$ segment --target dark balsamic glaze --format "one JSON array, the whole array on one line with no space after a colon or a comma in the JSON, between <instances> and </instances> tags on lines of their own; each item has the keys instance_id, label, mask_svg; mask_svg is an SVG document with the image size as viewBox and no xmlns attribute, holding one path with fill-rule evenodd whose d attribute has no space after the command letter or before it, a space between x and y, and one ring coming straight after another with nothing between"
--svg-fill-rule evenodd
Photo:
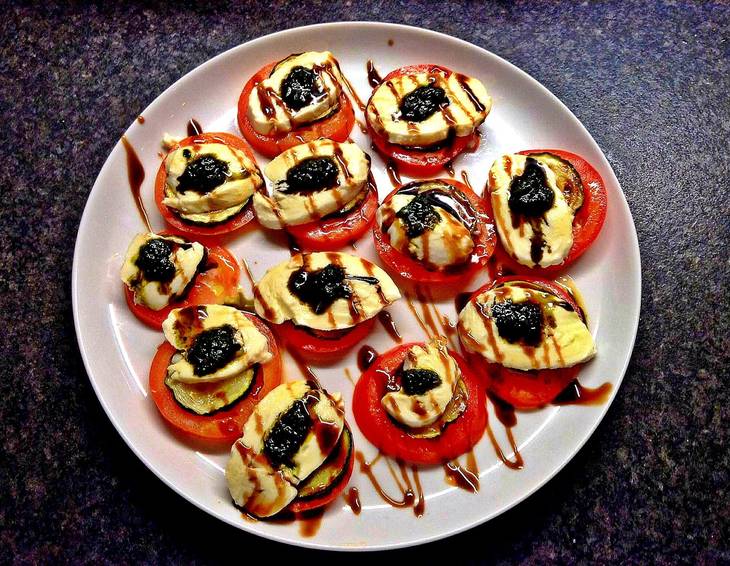
<instances>
[{"instance_id":1,"label":"dark balsamic glaze","mask_svg":"<svg viewBox=\"0 0 730 566\"><path fill-rule=\"evenodd\" d=\"M145 122L145 118L141 115L139 115L136 120L140 124L144 124Z\"/></svg>"},{"instance_id":2,"label":"dark balsamic glaze","mask_svg":"<svg viewBox=\"0 0 730 566\"><path fill-rule=\"evenodd\" d=\"M378 313L378 319L381 324L388 333L394 342L401 343L403 339L398 330L393 320L392 315L387 311L383 310Z\"/></svg>"},{"instance_id":3,"label":"dark balsamic glaze","mask_svg":"<svg viewBox=\"0 0 730 566\"><path fill-rule=\"evenodd\" d=\"M126 160L129 186L140 216L148 231L153 232L144 204L141 197L141 186L145 177L145 172L141 162L133 147L127 139L125 135L121 139L126 155Z\"/></svg>"},{"instance_id":4,"label":"dark balsamic glaze","mask_svg":"<svg viewBox=\"0 0 730 566\"><path fill-rule=\"evenodd\" d=\"M455 172L453 164L453 160L445 163L443 167L450 177L454 177L455 173Z\"/></svg>"},{"instance_id":5,"label":"dark balsamic glaze","mask_svg":"<svg viewBox=\"0 0 730 566\"><path fill-rule=\"evenodd\" d=\"M309 538L315 536L321 527L322 519L326 509L326 505L318 508L313 509L297 513L295 516L299 526L299 534L304 537Z\"/></svg>"},{"instance_id":6,"label":"dark balsamic glaze","mask_svg":"<svg viewBox=\"0 0 730 566\"><path fill-rule=\"evenodd\" d=\"M352 487L347 490L343 496L346 502L352 511L356 515L360 515L362 508L357 487Z\"/></svg>"},{"instance_id":7,"label":"dark balsamic glaze","mask_svg":"<svg viewBox=\"0 0 730 566\"><path fill-rule=\"evenodd\" d=\"M583 386L577 380L573 380L552 402L553 405L597 405L605 403L608 399L613 388L612 383L606 382L596 388L591 388Z\"/></svg>"},{"instance_id":8,"label":"dark balsamic glaze","mask_svg":"<svg viewBox=\"0 0 730 566\"><path fill-rule=\"evenodd\" d=\"M467 461L466 466L462 466L456 459L444 465L446 483L472 493L478 492L480 488L479 472L473 450L470 450L467 454Z\"/></svg>"},{"instance_id":9,"label":"dark balsamic glaze","mask_svg":"<svg viewBox=\"0 0 730 566\"><path fill-rule=\"evenodd\" d=\"M417 466L411 466L411 472L413 476L413 484L410 480L406 466L403 462L398 462L401 477L399 479L388 459L386 462L390 472L400 492L401 499L397 499L391 496L385 491L375 475L372 468L380 458L380 454L371 462L366 462L362 453L356 450L355 456L360 466L361 473L362 471L370 481L377 494L387 503L393 507L398 508L412 507L416 516L419 517L423 516L425 509L425 499L423 493Z\"/></svg>"},{"instance_id":10,"label":"dark balsamic glaze","mask_svg":"<svg viewBox=\"0 0 730 566\"><path fill-rule=\"evenodd\" d=\"M193 136L197 136L205 132L199 122L195 118L191 118L187 124L187 136L189 137Z\"/></svg>"},{"instance_id":11,"label":"dark balsamic glaze","mask_svg":"<svg viewBox=\"0 0 730 566\"><path fill-rule=\"evenodd\" d=\"M394 44L394 40L392 39L388 39L387 44L388 46L392 47Z\"/></svg>"},{"instance_id":12,"label":"dark balsamic glaze","mask_svg":"<svg viewBox=\"0 0 730 566\"><path fill-rule=\"evenodd\" d=\"M402 182L397 166L394 162L389 160L386 164L386 171L391 183L394 188L400 186Z\"/></svg>"},{"instance_id":13,"label":"dark balsamic glaze","mask_svg":"<svg viewBox=\"0 0 730 566\"><path fill-rule=\"evenodd\" d=\"M454 304L456 312L459 313L461 312L469 301L470 298L473 293L471 292L459 292L454 298Z\"/></svg>"},{"instance_id":14,"label":"dark balsamic glaze","mask_svg":"<svg viewBox=\"0 0 730 566\"><path fill-rule=\"evenodd\" d=\"M375 349L368 345L363 345L358 352L357 356L357 360L358 366L361 372L366 371L374 362L377 358L379 354Z\"/></svg>"},{"instance_id":15,"label":"dark balsamic glaze","mask_svg":"<svg viewBox=\"0 0 730 566\"><path fill-rule=\"evenodd\" d=\"M368 82L372 88L378 87L382 82L382 78L375 67L372 60L368 60L366 66L367 72Z\"/></svg>"}]
</instances>

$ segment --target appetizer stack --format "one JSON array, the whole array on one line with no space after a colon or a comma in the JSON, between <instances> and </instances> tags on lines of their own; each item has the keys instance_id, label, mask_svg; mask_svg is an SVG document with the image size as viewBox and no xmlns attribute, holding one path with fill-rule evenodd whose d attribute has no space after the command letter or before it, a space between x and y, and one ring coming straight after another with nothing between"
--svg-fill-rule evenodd
<instances>
[{"instance_id":1,"label":"appetizer stack","mask_svg":"<svg viewBox=\"0 0 730 566\"><path fill-rule=\"evenodd\" d=\"M225 475L233 502L252 516L263 518L322 507L340 496L352 475L355 449L341 394L326 392L316 380L282 382L282 346L307 363L332 363L373 333L376 316L402 297L419 289L454 295L463 293L475 275L489 273L491 282L472 293L460 311L456 328L462 352L441 335L426 342L402 344L375 358L356 383L352 408L358 429L381 453L415 465L443 464L473 449L485 432L488 393L521 410L550 404L597 352L578 291L553 277L577 260L598 236L606 214L606 191L600 176L586 160L567 151L535 149L502 155L484 166L489 172L485 195L477 195L468 185L440 175L463 153L479 147L479 128L491 111L492 101L481 81L430 63L395 69L376 85L364 109L366 130L376 151L390 168L410 177L379 201L370 155L349 139L356 121L353 100L358 101L332 53L306 51L265 66L244 84L238 104L239 136L226 132L200 133L172 142L155 178L155 202L167 226L164 232L137 234L130 243L121 271L127 305L139 320L165 334L150 368L150 393L162 417L176 430L207 441L233 443ZM265 230L284 231L297 246L290 259L273 266L253 286L253 297L246 300L239 286L240 264L220 243L255 225ZM341 250L371 232L383 267ZM260 169L256 153L270 160Z\"/></svg>"}]
</instances>

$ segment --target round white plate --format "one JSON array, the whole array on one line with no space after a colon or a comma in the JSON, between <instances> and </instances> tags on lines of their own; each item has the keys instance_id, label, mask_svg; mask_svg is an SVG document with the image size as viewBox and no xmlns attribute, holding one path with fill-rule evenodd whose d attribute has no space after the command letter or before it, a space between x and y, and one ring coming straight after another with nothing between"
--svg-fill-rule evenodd
<instances>
[{"instance_id":1,"label":"round white plate","mask_svg":"<svg viewBox=\"0 0 730 566\"><path fill-rule=\"evenodd\" d=\"M520 414L514 432L526 467L516 472L500 463L486 435L475 449L483 487L476 495L445 484L442 467L421 470L426 501L424 517L416 518L412 509L393 509L377 496L366 477L356 470L350 483L361 491L362 513L356 517L341 498L328 508L319 532L309 539L300 535L299 525L244 521L229 499L223 473L228 451L185 441L165 426L148 394L148 369L155 350L164 337L140 324L127 309L118 275L123 255L133 235L144 230L128 187L125 151L119 142L103 167L90 194L78 232L73 269L73 306L78 341L91 383L112 423L139 458L170 487L205 511L241 529L282 542L327 549L387 549L431 541L473 527L505 511L539 488L570 460L599 424L609 405L556 407ZM456 160L456 175L466 169L477 193L484 187L489 166L498 154L532 148L563 148L583 156L596 167L606 183L609 200L608 216L599 239L569 272L584 294L599 354L581 373L580 383L593 387L610 380L615 395L630 358L638 323L640 298L640 262L635 228L619 183L599 147L574 115L545 88L511 64L485 50L455 38L422 29L379 23L340 23L292 29L254 40L217 56L176 82L143 111L144 124L135 121L125 133L146 168L142 192L154 229L165 227L153 201L153 181L160 162L160 142L164 132L184 137L188 120L195 117L206 131L236 132L236 103L244 82L262 65L305 50L332 50L362 99L367 100L370 90L366 75L366 61L371 58L382 75L405 64L438 63L481 79L493 97L493 109L482 128L481 149ZM252 231L227 243L236 256L246 258L256 279L290 253L261 231ZM358 377L354 351L333 367L314 369L327 389L344 393L350 423L355 424L349 405L353 387L342 372L345 367ZM390 309L406 341L426 338L403 300ZM381 198L392 190L381 159L373 154L373 167ZM368 342L382 353L394 344L380 326ZM355 427L355 445L369 459L377 453ZM357 243L357 253L372 260L376 257L370 237ZM391 493L397 494L383 460L374 469ZM497 439L509 451L505 433L490 410ZM352 137L368 152L369 143L356 127ZM289 379L299 378L297 367L287 359ZM439 305L440 310L454 319L453 303Z\"/></svg>"}]
</instances>

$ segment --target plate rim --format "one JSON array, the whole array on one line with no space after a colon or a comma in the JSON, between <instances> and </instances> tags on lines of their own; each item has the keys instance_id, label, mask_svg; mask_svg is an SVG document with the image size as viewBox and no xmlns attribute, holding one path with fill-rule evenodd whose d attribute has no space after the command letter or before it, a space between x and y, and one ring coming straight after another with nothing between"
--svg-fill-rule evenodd
<instances>
[{"instance_id":1,"label":"plate rim","mask_svg":"<svg viewBox=\"0 0 730 566\"><path fill-rule=\"evenodd\" d=\"M88 379L105 414L125 443L146 467L166 485L198 509L246 533L293 546L321 550L352 552L364 552L390 550L426 544L447 538L474 528L491 520L519 504L542 488L560 472L582 449L603 421L619 390L633 357L641 311L642 287L641 257L636 228L626 196L616 175L605 154L588 130L569 108L553 93L529 74L506 59L480 46L460 38L441 32L404 24L374 21L348 21L320 23L288 28L260 36L231 47L196 66L175 81L146 106L142 114L157 104L203 69L216 64L219 60L230 56L237 51L274 38L315 29L359 27L387 28L395 31L417 32L433 36L462 48L477 49L481 54L507 66L562 108L574 123L586 136L602 163L614 177L621 196L619 200L621 212L629 216L631 227L628 237L632 240L633 258L637 267L631 282L633 287L638 290L635 301L629 307L636 313L630 339L628 354L617 376L614 389L590 427L583 430L582 437L571 452L563 458L561 463L551 470L531 489L491 513L471 522L423 538L396 543L366 546L338 546L301 538L294 540L274 533L250 530L246 524L236 523L217 513L214 509L199 503L187 494L173 485L148 459L144 457L117 422L91 374L90 354L86 349L81 336L79 308L79 252L81 236L89 222L91 203L100 192L100 180L111 166L110 156L121 147L121 137L110 151L92 186L86 201L77 232L72 266L71 289L72 307L76 340ZM121 136L127 136L135 124L134 119Z\"/></svg>"}]
</instances>

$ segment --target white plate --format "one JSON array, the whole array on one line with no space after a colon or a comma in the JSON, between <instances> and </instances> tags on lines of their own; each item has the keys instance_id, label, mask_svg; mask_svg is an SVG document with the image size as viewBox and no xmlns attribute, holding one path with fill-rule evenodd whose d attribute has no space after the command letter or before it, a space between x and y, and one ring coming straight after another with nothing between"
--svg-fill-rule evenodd
<instances>
[{"instance_id":1,"label":"white plate","mask_svg":"<svg viewBox=\"0 0 730 566\"><path fill-rule=\"evenodd\" d=\"M441 467L420 472L426 499L425 516L417 519L411 509L392 509L375 494L366 477L356 471L350 484L359 487L363 511L356 517L342 499L329 507L319 532L311 539L300 536L298 525L245 522L231 503L222 472L227 452L184 442L165 426L148 395L147 374L154 350L164 337L140 324L126 307L118 274L129 240L143 228L128 187L124 148L117 144L101 171L89 197L78 232L73 269L73 308L79 345L91 383L112 423L139 458L170 487L205 511L241 529L283 542L326 549L386 549L432 541L478 525L510 508L544 484L574 456L600 422L609 405L554 407L520 415L514 432L526 465L522 471L512 471L500 463L486 437L476 446L482 487L476 495L446 485ZM601 237L569 272L584 293L599 354L581 373L581 383L592 387L610 380L615 395L629 361L638 324L640 297L640 260L634 224L620 186L601 150L575 116L551 93L519 69L487 51L461 40L422 29L379 23L341 23L298 28L263 37L223 53L186 75L163 93L143 113L145 124L134 122L125 133L142 160L146 173L142 190L153 227L164 228L152 198L154 177L159 165L160 140L165 132L182 137L189 119L196 118L206 131L235 131L236 102L243 84L261 65L304 50L331 50L363 99L370 93L364 68L369 58L383 74L404 64L438 63L483 80L494 99L493 110L482 127L483 139L479 151L459 158L456 170L466 169L477 192L484 186L489 166L497 154L531 148L563 148L584 156L601 173L608 189L609 209ZM288 257L289 252L257 231L233 240L227 245L237 255L246 257L257 279L268 267ZM349 405L353 387L343 374L345 366L358 376L354 351L337 366L316 371L329 391L342 391L347 402L349 422L354 423ZM425 336L402 300L390 310L406 339L423 340ZM381 197L392 190L381 160L374 155L373 166ZM394 345L385 332L379 331L367 341L382 353ZM355 446L372 458L376 451L355 428ZM374 259L373 242L365 237L358 245L358 253ZM382 460L375 469L386 485L393 487ZM366 151L370 146L356 127L353 137ZM493 425L502 446L507 446L502 427ZM453 304L447 302L439 309L454 318ZM288 375L298 378L296 366L288 364Z\"/></svg>"}]
</instances>

